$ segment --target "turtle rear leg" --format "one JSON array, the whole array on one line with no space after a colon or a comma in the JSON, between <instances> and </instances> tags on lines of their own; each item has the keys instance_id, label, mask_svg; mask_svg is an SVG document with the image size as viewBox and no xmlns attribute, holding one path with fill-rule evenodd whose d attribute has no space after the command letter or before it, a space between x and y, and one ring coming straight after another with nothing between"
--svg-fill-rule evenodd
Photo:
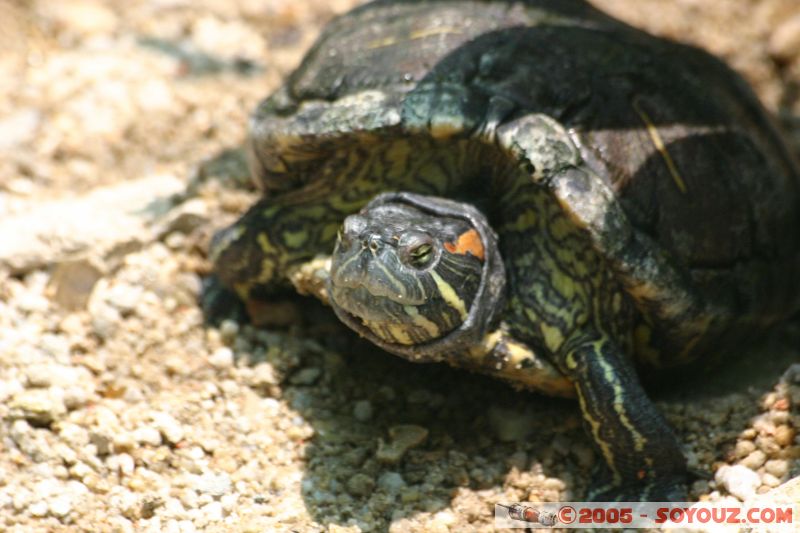
<instances>
[{"instance_id":1,"label":"turtle rear leg","mask_svg":"<svg viewBox=\"0 0 800 533\"><path fill-rule=\"evenodd\" d=\"M585 424L601 453L606 465L594 480L587 499L597 501L674 501L686 499L685 486L687 475L686 461L678 441L663 416L652 403L643 390L631 362L615 342L602 336L582 338L564 351L558 362L562 371L574 382Z\"/></svg>"}]
</instances>

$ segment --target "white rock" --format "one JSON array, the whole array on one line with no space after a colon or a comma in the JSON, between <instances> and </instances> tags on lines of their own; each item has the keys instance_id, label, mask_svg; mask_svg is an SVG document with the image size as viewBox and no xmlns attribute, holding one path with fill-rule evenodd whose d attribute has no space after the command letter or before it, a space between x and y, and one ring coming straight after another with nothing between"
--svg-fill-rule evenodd
<instances>
[{"instance_id":1,"label":"white rock","mask_svg":"<svg viewBox=\"0 0 800 533\"><path fill-rule=\"evenodd\" d=\"M194 481L193 486L194 490L203 494L208 494L214 497L220 497L231 492L232 488L232 483L229 475L225 473L216 474L211 471L199 476L194 476Z\"/></svg>"},{"instance_id":2,"label":"white rock","mask_svg":"<svg viewBox=\"0 0 800 533\"><path fill-rule=\"evenodd\" d=\"M213 501L203 506L201 509L202 514L205 520L209 522L218 521L223 520L223 508L221 502Z\"/></svg>"},{"instance_id":3,"label":"white rock","mask_svg":"<svg viewBox=\"0 0 800 533\"><path fill-rule=\"evenodd\" d=\"M10 413L12 418L23 418L36 425L49 425L66 414L67 410L63 400L63 396L58 389L53 388L51 389L36 389L26 390L14 396L10 403Z\"/></svg>"},{"instance_id":4,"label":"white rock","mask_svg":"<svg viewBox=\"0 0 800 533\"><path fill-rule=\"evenodd\" d=\"M55 0L46 0L41 2L37 2L37 6L46 17L61 26L83 36L110 33L116 28L118 21L117 17L113 11L99 2L92 0L72 0L68 2Z\"/></svg>"},{"instance_id":5,"label":"white rock","mask_svg":"<svg viewBox=\"0 0 800 533\"><path fill-rule=\"evenodd\" d=\"M232 350L228 347L220 347L212 353L209 358L209 362L215 369L224 369L233 366L234 360L234 355Z\"/></svg>"},{"instance_id":6,"label":"white rock","mask_svg":"<svg viewBox=\"0 0 800 533\"><path fill-rule=\"evenodd\" d=\"M24 389L23 384L19 380L13 379L11 380L0 380L0 402L6 402L7 399L13 396Z\"/></svg>"},{"instance_id":7,"label":"white rock","mask_svg":"<svg viewBox=\"0 0 800 533\"><path fill-rule=\"evenodd\" d=\"M32 140L41 121L41 116L40 112L34 109L21 109L1 119L0 120L0 150L10 149Z\"/></svg>"},{"instance_id":8,"label":"white rock","mask_svg":"<svg viewBox=\"0 0 800 533\"><path fill-rule=\"evenodd\" d=\"M153 446L159 446L162 442L161 433L155 427L147 426L142 426L133 431L132 436L138 443Z\"/></svg>"},{"instance_id":9,"label":"white rock","mask_svg":"<svg viewBox=\"0 0 800 533\"><path fill-rule=\"evenodd\" d=\"M43 313L47 311L49 307L49 302L47 298L40 294L35 293L31 291L25 291L15 297L15 302L19 309L25 312L32 313ZM3 246L0 243L0 248Z\"/></svg>"},{"instance_id":10,"label":"white rock","mask_svg":"<svg viewBox=\"0 0 800 533\"><path fill-rule=\"evenodd\" d=\"M30 387L49 387L53 386L68 387L81 384L91 379L89 371L82 367L54 364L34 364L25 369L25 376Z\"/></svg>"},{"instance_id":11,"label":"white rock","mask_svg":"<svg viewBox=\"0 0 800 533\"><path fill-rule=\"evenodd\" d=\"M146 111L168 111L175 107L175 98L171 86L161 79L154 79L150 80L145 80L138 89L135 96L138 103L141 108Z\"/></svg>"},{"instance_id":12,"label":"white rock","mask_svg":"<svg viewBox=\"0 0 800 533\"><path fill-rule=\"evenodd\" d=\"M144 288L140 286L123 283L117 283L104 295L106 301L124 315L133 312L136 308L143 294Z\"/></svg>"},{"instance_id":13,"label":"white rock","mask_svg":"<svg viewBox=\"0 0 800 533\"><path fill-rule=\"evenodd\" d=\"M51 514L59 518L67 516L72 510L72 503L68 497L63 495L55 498L49 501L48 507Z\"/></svg>"},{"instance_id":14,"label":"white rock","mask_svg":"<svg viewBox=\"0 0 800 533\"><path fill-rule=\"evenodd\" d=\"M740 465L729 466L725 465L716 471L715 480L718 484L723 486L729 493L744 501L752 497L756 494L756 489L760 486L761 482L760 476L755 472L744 466Z\"/></svg>"},{"instance_id":15,"label":"white rock","mask_svg":"<svg viewBox=\"0 0 800 533\"><path fill-rule=\"evenodd\" d=\"M164 504L164 514L168 517L179 518L185 516L186 511L181 501L177 498L172 497L168 498Z\"/></svg>"},{"instance_id":16,"label":"white rock","mask_svg":"<svg viewBox=\"0 0 800 533\"><path fill-rule=\"evenodd\" d=\"M154 425L168 443L174 445L183 440L185 433L184 429L178 421L168 413L162 412L155 412L151 415Z\"/></svg>"},{"instance_id":17,"label":"white rock","mask_svg":"<svg viewBox=\"0 0 800 533\"><path fill-rule=\"evenodd\" d=\"M48 506L47 502L43 501L38 501L28 506L28 512L31 516L38 517L43 517L47 514L48 510Z\"/></svg>"},{"instance_id":18,"label":"white rock","mask_svg":"<svg viewBox=\"0 0 800 533\"><path fill-rule=\"evenodd\" d=\"M102 340L106 340L112 337L116 331L122 319L122 317L118 310L103 301L94 304L90 304L89 309L91 320L92 331Z\"/></svg>"},{"instance_id":19,"label":"white rock","mask_svg":"<svg viewBox=\"0 0 800 533\"><path fill-rule=\"evenodd\" d=\"M185 189L182 181L170 175L154 175L145 178L125 181L119 184L96 189L86 195L42 202L41 199L32 199L19 209L15 215L0 218L0 265L10 269L12 273L23 273L64 261L79 253L91 250L101 256L124 244L145 241L156 236L149 226L164 213L154 208L159 198L167 206L166 198Z\"/></svg>"}]
</instances>

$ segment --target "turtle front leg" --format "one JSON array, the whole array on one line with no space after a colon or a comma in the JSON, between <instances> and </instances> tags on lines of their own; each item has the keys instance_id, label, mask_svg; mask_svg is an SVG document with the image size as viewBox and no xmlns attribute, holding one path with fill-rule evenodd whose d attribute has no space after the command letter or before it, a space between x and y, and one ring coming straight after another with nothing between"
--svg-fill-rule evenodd
<instances>
[{"instance_id":1,"label":"turtle front leg","mask_svg":"<svg viewBox=\"0 0 800 533\"><path fill-rule=\"evenodd\" d=\"M243 299L267 295L278 289L288 287L288 274L291 269L321 254L330 254L339 228L344 217L342 213L320 202L299 203L277 198L265 198L256 203L235 223L214 236L210 249L210 256L214 264L214 271L225 286L233 290Z\"/></svg>"},{"instance_id":2,"label":"turtle front leg","mask_svg":"<svg viewBox=\"0 0 800 533\"><path fill-rule=\"evenodd\" d=\"M529 346L513 337L502 324L499 328L485 335L482 341L471 347L468 351L448 359L450 363L506 380L517 386L550 396L575 398L575 387L548 358L543 357Z\"/></svg>"},{"instance_id":3,"label":"turtle front leg","mask_svg":"<svg viewBox=\"0 0 800 533\"><path fill-rule=\"evenodd\" d=\"M583 337L578 343L569 343L558 362L561 369L574 383L587 430L593 438L606 464L605 471L596 476L587 498L594 501L685 501L685 486L687 474L686 462L677 439L664 418L645 394L629 359L613 340L601 336Z\"/></svg>"},{"instance_id":4,"label":"turtle front leg","mask_svg":"<svg viewBox=\"0 0 800 533\"><path fill-rule=\"evenodd\" d=\"M290 287L291 275L316 257L331 253L339 225L345 215L320 201L301 203L289 198L280 197L262 199L249 209L237 222L216 234L211 243L209 255L214 265L214 274L206 280L201 301L207 321L214 324L224 318L246 318L243 301L271 298Z\"/></svg>"}]
</instances>

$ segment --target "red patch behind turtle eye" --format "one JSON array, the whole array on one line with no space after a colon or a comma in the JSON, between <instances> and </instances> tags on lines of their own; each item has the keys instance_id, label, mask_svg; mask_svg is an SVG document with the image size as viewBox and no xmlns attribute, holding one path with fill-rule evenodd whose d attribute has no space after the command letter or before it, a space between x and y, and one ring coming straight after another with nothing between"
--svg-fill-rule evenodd
<instances>
[{"instance_id":1,"label":"red patch behind turtle eye","mask_svg":"<svg viewBox=\"0 0 800 533\"><path fill-rule=\"evenodd\" d=\"M483 262L485 256L484 249L480 236L475 229L471 229L459 235L459 236L455 242L445 242L444 245L445 249L451 253L458 254L464 254L469 253Z\"/></svg>"}]
</instances>

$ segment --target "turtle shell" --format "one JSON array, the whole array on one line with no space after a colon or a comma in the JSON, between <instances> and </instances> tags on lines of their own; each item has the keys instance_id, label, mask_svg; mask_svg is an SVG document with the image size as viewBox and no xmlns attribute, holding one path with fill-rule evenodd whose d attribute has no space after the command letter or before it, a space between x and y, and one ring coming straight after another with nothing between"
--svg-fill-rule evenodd
<instances>
[{"instance_id":1,"label":"turtle shell","mask_svg":"<svg viewBox=\"0 0 800 533\"><path fill-rule=\"evenodd\" d=\"M466 142L498 147L511 164L516 164L550 192L573 223L585 229L643 315L683 357L722 336L704 334L759 329L798 310L800 298L800 181L795 163L748 86L724 64L702 51L647 35L610 18L579 1L547 0L481 2L464 0L429 2L396 0L370 3L332 22L285 85L259 106L251 120L250 152L253 175L266 194L301 193L316 182L330 180L355 152L373 149L400 137L427 137L443 144Z\"/></svg>"}]
</instances>

